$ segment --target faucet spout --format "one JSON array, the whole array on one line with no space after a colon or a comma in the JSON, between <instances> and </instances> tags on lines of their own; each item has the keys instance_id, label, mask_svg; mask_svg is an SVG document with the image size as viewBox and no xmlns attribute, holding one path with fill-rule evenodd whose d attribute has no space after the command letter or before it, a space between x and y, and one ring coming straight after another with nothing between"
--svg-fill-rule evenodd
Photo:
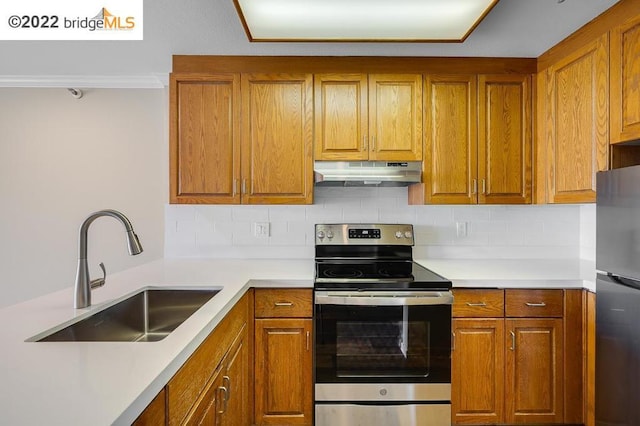
<instances>
[{"instance_id":1,"label":"faucet spout","mask_svg":"<svg viewBox=\"0 0 640 426\"><path fill-rule=\"evenodd\" d=\"M87 260L87 251L88 230L92 222L96 219L103 216L113 217L122 223L125 228L127 241L128 250L130 255L136 255L141 253L143 249L130 221L125 215L115 210L101 210L91 214L85 219L80 228L79 235L79 248L78 263L75 283L74 300L74 306L76 309L85 308L91 305L91 289L89 271Z\"/></svg>"}]
</instances>

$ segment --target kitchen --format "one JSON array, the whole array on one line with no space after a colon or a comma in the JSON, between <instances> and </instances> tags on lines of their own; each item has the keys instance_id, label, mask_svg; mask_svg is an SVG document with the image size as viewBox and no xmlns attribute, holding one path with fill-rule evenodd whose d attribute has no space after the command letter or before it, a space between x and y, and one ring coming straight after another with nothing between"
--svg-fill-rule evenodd
<instances>
[{"instance_id":1,"label":"kitchen","mask_svg":"<svg viewBox=\"0 0 640 426\"><path fill-rule=\"evenodd\" d=\"M83 99L74 99L62 85L57 88L2 88L2 131L9 135L2 145L4 164L3 192L10 201L3 210L3 233L10 244L3 244L3 281L6 293L2 303L8 305L71 287L77 255L77 227L90 212L107 207L123 210L133 222L146 250L139 257L126 257L119 223L98 220L93 226L90 250L92 277L101 276L97 264L103 260L109 274L163 257L238 258L273 257L277 258L313 259L313 224L327 222L389 222L412 223L416 226L415 259L473 259L470 276L455 276L460 279L494 278L486 258L498 258L520 269L517 259L550 259L549 277L560 279L582 279L595 257L595 210L593 204L579 205L491 206L407 205L407 188L323 188L316 191L313 206L168 206L168 97L166 89L135 89L135 83L124 81L119 89L85 89ZM220 31L212 35L191 34L181 47L164 32L167 27L184 25L189 9L166 4L145 10L146 40L159 40L148 49L140 49L134 42L98 44L107 60L100 62L100 70L91 69L93 44L65 43L58 52L45 43L37 44L1 42L2 50L15 55L15 61L6 61L2 75L32 75L77 74L98 75L119 74L123 63L134 61L127 74L151 74L135 63L133 56L147 57L158 74L170 71L171 53L262 54L316 54L389 55L391 45L346 45L306 46L248 43L241 27L221 31L224 21L238 22L233 8L206 6L204 16L215 19L208 31ZM255 237L253 223L270 222L270 238ZM404 55L426 54L426 47L401 45L396 51ZM95 303L117 297L107 286L93 293ZM164 25L154 19L162 8L168 8L175 20ZM220 47L198 51L199 40L220 39ZM100 87L88 77L76 81L79 87ZM241 47L225 42L234 33ZM42 70L27 65L38 60L43 64ZM142 84L152 86L159 84L149 77ZM532 273L538 269L535 264L527 263ZM157 54L160 45L170 53ZM485 55L495 56L493 48Z\"/></svg>"}]
</instances>

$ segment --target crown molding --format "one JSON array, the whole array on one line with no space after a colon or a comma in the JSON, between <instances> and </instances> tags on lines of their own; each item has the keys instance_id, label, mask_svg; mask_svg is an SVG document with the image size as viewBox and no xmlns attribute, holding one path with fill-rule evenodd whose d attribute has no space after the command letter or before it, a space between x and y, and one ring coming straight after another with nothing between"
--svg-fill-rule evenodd
<instances>
[{"instance_id":1,"label":"crown molding","mask_svg":"<svg viewBox=\"0 0 640 426\"><path fill-rule=\"evenodd\" d=\"M0 75L0 87L41 88L57 88L62 87L67 88L71 87L76 88L103 88L122 89L127 88L154 89L168 87L168 74L151 74L149 75L43 75Z\"/></svg>"}]
</instances>

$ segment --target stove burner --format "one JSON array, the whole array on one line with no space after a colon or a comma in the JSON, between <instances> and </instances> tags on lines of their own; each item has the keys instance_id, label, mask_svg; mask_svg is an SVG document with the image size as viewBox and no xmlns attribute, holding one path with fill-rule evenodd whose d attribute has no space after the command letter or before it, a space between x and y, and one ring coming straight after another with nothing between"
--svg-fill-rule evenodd
<instances>
[{"instance_id":1,"label":"stove burner","mask_svg":"<svg viewBox=\"0 0 640 426\"><path fill-rule=\"evenodd\" d=\"M357 269L341 267L339 268L331 269L327 269L323 271L323 275L328 278L359 278L363 276L363 272L361 270Z\"/></svg>"},{"instance_id":2,"label":"stove burner","mask_svg":"<svg viewBox=\"0 0 640 426\"><path fill-rule=\"evenodd\" d=\"M392 269L390 270L382 268L377 271L379 276L381 277L388 278L412 278L411 272L411 268L410 265L408 271L406 270L394 270Z\"/></svg>"}]
</instances>

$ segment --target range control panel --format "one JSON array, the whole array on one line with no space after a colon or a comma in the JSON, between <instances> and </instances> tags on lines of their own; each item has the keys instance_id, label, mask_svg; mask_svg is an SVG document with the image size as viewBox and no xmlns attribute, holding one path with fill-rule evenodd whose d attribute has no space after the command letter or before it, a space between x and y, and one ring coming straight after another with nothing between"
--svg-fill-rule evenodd
<instances>
[{"instance_id":1,"label":"range control panel","mask_svg":"<svg viewBox=\"0 0 640 426\"><path fill-rule=\"evenodd\" d=\"M349 239L366 238L372 238L381 239L381 233L380 229L373 228L371 229L348 229L348 235Z\"/></svg>"},{"instance_id":2,"label":"range control panel","mask_svg":"<svg viewBox=\"0 0 640 426\"><path fill-rule=\"evenodd\" d=\"M414 246L413 226L409 224L315 224L315 245L399 245Z\"/></svg>"}]
</instances>

